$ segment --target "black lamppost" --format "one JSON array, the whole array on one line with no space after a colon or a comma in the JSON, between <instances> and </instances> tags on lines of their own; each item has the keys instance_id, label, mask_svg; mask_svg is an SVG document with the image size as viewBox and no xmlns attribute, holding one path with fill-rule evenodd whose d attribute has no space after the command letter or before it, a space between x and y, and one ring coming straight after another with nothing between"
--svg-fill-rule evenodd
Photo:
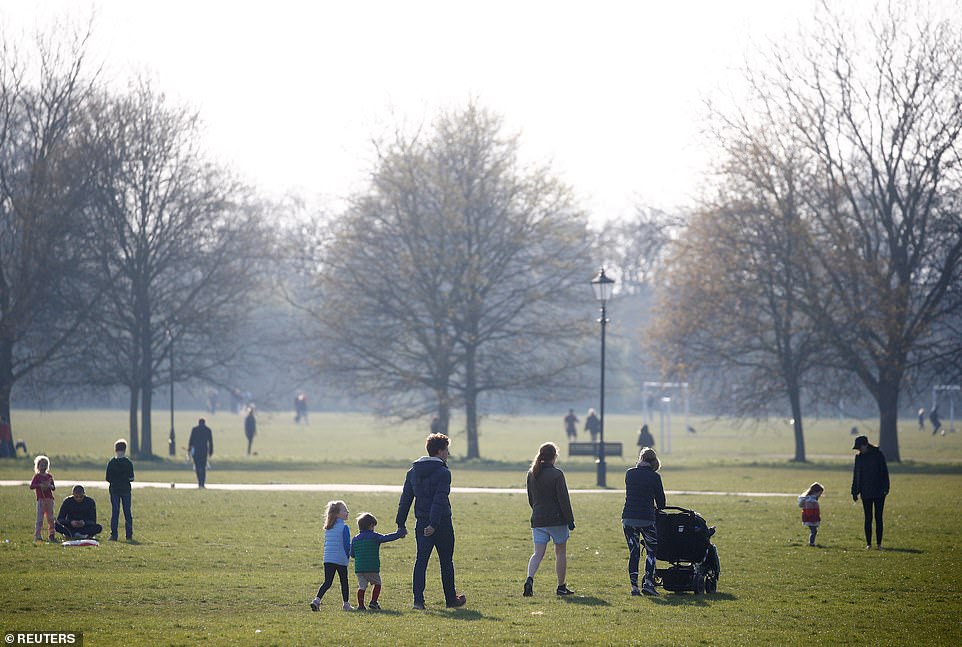
<instances>
[{"instance_id":1,"label":"black lamppost","mask_svg":"<svg viewBox=\"0 0 962 647\"><path fill-rule=\"evenodd\" d=\"M615 281L606 275L603 266L597 275L592 279L591 284L596 298L601 304L601 316L599 320L601 327L601 369L600 392L600 441L598 445L597 470L597 487L606 487L606 467L604 437L604 413L605 391L605 335L607 319L606 314L606 303L611 297Z\"/></svg>"},{"instance_id":2,"label":"black lamppost","mask_svg":"<svg viewBox=\"0 0 962 647\"><path fill-rule=\"evenodd\" d=\"M176 444L174 422L174 369L173 346L173 338L172 331L168 328L166 332L167 334L169 345L168 349L169 353L170 385L170 422L169 445L169 456L176 456Z\"/></svg>"}]
</instances>

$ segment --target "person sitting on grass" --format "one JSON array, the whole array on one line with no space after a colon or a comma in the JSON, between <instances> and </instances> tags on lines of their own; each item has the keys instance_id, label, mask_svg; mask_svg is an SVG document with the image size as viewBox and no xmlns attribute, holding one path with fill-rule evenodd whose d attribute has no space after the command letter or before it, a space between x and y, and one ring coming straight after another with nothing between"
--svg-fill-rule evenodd
<instances>
[{"instance_id":1,"label":"person sitting on grass","mask_svg":"<svg viewBox=\"0 0 962 647\"><path fill-rule=\"evenodd\" d=\"M355 561L355 571L358 581L357 600L358 604L357 610L362 611L368 609L377 611L381 609L378 600L382 586L380 575L380 565L379 552L380 544L390 542L405 537L408 532L404 529L400 529L396 532L385 535L373 531L378 521L372 514L365 512L356 517L359 532L353 539L351 543L351 556ZM373 584L371 600L365 608L365 597L368 584Z\"/></svg>"},{"instance_id":2,"label":"person sitting on grass","mask_svg":"<svg viewBox=\"0 0 962 647\"><path fill-rule=\"evenodd\" d=\"M96 505L93 499L85 496L85 488L80 484L74 486L71 496L63 500L55 525L56 530L68 539L82 539L93 538L103 530L102 526L97 523Z\"/></svg>"}]
</instances>

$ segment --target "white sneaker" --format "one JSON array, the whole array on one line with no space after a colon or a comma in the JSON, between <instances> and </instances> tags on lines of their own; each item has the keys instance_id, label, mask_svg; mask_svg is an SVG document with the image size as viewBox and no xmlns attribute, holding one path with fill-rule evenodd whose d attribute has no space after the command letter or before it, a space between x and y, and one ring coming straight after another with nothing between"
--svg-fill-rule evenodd
<instances>
[{"instance_id":1,"label":"white sneaker","mask_svg":"<svg viewBox=\"0 0 962 647\"><path fill-rule=\"evenodd\" d=\"M342 609L344 611L355 611L355 607L351 606L349 602L344 602Z\"/></svg>"}]
</instances>

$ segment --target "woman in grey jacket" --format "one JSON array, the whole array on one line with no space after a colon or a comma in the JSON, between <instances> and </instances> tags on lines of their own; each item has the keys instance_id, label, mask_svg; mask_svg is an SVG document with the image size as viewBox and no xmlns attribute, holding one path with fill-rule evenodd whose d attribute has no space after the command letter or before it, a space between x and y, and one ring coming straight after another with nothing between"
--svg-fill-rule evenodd
<instances>
[{"instance_id":1,"label":"woman in grey jacket","mask_svg":"<svg viewBox=\"0 0 962 647\"><path fill-rule=\"evenodd\" d=\"M533 579L545 554L549 538L555 545L557 584L556 594L560 596L569 595L574 593L566 587L566 543L575 524L565 479L563 472L554 466L559 452L557 446L552 443L544 443L539 449L527 474L527 491L529 504L532 509L531 522L534 551L529 560L523 591L525 597L533 596Z\"/></svg>"}]
</instances>

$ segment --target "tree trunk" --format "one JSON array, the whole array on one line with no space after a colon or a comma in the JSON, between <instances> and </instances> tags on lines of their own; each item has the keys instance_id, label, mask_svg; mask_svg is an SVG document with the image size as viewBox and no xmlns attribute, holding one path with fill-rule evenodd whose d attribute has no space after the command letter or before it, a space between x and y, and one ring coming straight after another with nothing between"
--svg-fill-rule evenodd
<instances>
[{"instance_id":1,"label":"tree trunk","mask_svg":"<svg viewBox=\"0 0 962 647\"><path fill-rule=\"evenodd\" d=\"M129 437L131 454L135 456L140 456L140 447L138 425L138 416L139 392L136 386L130 386L129 411Z\"/></svg>"},{"instance_id":2,"label":"tree trunk","mask_svg":"<svg viewBox=\"0 0 962 647\"><path fill-rule=\"evenodd\" d=\"M141 425L141 449L140 456L147 458L152 457L151 420L152 398L152 392L149 386L142 388Z\"/></svg>"},{"instance_id":3,"label":"tree trunk","mask_svg":"<svg viewBox=\"0 0 962 647\"><path fill-rule=\"evenodd\" d=\"M796 385L791 385L789 395L790 399L794 430L795 450L794 462L806 462L806 456L804 435L803 431L802 414L800 391Z\"/></svg>"},{"instance_id":4,"label":"tree trunk","mask_svg":"<svg viewBox=\"0 0 962 647\"><path fill-rule=\"evenodd\" d=\"M467 448L466 458L471 459L480 458L478 438L477 391L475 348L469 348L466 353L465 362L465 391L464 395L465 405Z\"/></svg>"},{"instance_id":5,"label":"tree trunk","mask_svg":"<svg viewBox=\"0 0 962 647\"><path fill-rule=\"evenodd\" d=\"M879 447L885 455L888 461L901 462L899 448L897 424L898 420L899 380L883 378L880 380L878 392L878 404L880 415Z\"/></svg>"},{"instance_id":6,"label":"tree trunk","mask_svg":"<svg viewBox=\"0 0 962 647\"><path fill-rule=\"evenodd\" d=\"M7 421L10 425L12 430L13 424L11 417L11 395L14 382L13 369L13 342L11 337L6 330L7 326L2 326L2 338L0 338L0 413Z\"/></svg>"}]
</instances>

